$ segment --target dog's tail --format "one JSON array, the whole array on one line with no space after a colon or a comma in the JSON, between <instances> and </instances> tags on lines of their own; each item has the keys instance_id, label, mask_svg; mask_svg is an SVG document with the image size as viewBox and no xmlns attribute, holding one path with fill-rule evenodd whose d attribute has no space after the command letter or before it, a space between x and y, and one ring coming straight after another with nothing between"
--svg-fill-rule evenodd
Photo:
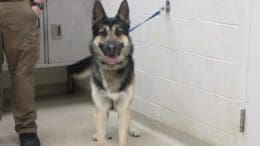
<instances>
[{"instance_id":1,"label":"dog's tail","mask_svg":"<svg viewBox=\"0 0 260 146\"><path fill-rule=\"evenodd\" d=\"M91 57L86 57L88 58L85 58L78 62L74 64L67 66L67 70L70 75L72 75L73 78L80 79L84 79L88 78L91 74L92 73L91 69L92 59Z\"/></svg>"}]
</instances>

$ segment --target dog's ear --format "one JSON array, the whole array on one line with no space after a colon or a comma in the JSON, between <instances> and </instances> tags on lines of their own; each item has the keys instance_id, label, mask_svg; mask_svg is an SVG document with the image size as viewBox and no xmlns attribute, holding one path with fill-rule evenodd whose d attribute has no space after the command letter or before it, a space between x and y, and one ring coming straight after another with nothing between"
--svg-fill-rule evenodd
<instances>
[{"instance_id":1,"label":"dog's ear","mask_svg":"<svg viewBox=\"0 0 260 146\"><path fill-rule=\"evenodd\" d=\"M117 17L127 23L130 24L129 13L130 9L129 11L129 6L127 0L123 0L123 1L120 6L119 10L116 17Z\"/></svg>"},{"instance_id":2,"label":"dog's ear","mask_svg":"<svg viewBox=\"0 0 260 146\"><path fill-rule=\"evenodd\" d=\"M107 17L104 9L102 3L98 0L96 0L94 5L93 12L93 16L92 23L94 24L103 19Z\"/></svg>"}]
</instances>

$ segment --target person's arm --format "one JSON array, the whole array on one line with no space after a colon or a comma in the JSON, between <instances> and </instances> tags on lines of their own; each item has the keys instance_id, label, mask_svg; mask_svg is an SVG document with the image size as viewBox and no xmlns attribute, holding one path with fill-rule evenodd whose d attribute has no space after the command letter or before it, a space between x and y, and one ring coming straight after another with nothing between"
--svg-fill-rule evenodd
<instances>
[{"instance_id":1,"label":"person's arm","mask_svg":"<svg viewBox=\"0 0 260 146\"><path fill-rule=\"evenodd\" d=\"M34 5L33 4L32 8L35 14L38 16L40 15L42 11L38 6ZM33 0L34 2L41 3L43 4L45 0Z\"/></svg>"}]
</instances>

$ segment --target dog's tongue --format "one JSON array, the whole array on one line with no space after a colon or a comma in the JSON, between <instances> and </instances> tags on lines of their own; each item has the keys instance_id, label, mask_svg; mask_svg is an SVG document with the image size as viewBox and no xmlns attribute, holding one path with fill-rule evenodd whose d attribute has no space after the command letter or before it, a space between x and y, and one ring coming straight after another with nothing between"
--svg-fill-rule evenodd
<instances>
[{"instance_id":1,"label":"dog's tongue","mask_svg":"<svg viewBox=\"0 0 260 146\"><path fill-rule=\"evenodd\" d=\"M106 62L110 65L114 65L118 63L118 58L116 57L107 57Z\"/></svg>"}]
</instances>

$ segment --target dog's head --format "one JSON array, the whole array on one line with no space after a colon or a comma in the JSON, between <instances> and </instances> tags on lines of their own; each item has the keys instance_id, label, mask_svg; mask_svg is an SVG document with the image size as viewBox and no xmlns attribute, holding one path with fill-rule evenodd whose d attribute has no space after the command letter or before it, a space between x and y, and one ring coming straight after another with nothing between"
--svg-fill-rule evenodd
<instances>
[{"instance_id":1,"label":"dog's head","mask_svg":"<svg viewBox=\"0 0 260 146\"><path fill-rule=\"evenodd\" d=\"M124 61L127 57L132 55L133 49L130 37L129 36L129 29L130 25L129 14L129 10L128 1L124 0L121 4L117 14L115 17L111 18L107 17L106 13L101 3L102 2L97 1L95 2L93 12L93 23L92 27L93 35L93 40L91 44L91 49L92 55L93 55L100 61L110 66L113 66L119 64Z\"/></svg>"}]
</instances>

